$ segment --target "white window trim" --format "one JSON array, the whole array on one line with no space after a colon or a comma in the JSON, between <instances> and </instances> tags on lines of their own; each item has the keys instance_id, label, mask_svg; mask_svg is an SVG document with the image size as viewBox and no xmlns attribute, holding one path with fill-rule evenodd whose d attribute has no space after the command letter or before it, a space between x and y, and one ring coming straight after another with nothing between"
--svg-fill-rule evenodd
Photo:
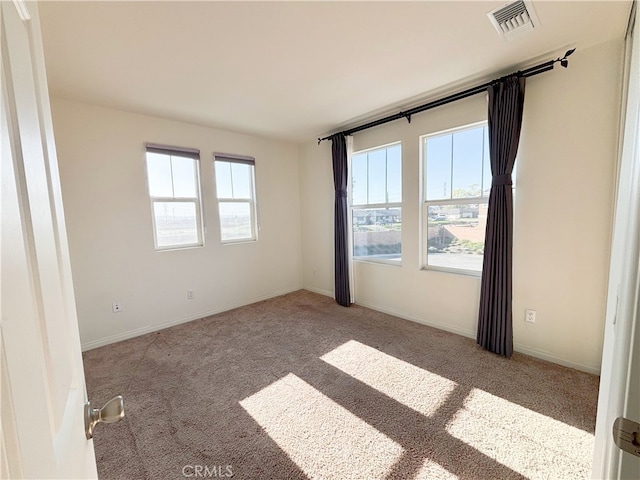
<instances>
[{"instance_id":1,"label":"white window trim","mask_svg":"<svg viewBox=\"0 0 640 480\"><path fill-rule=\"evenodd\" d=\"M402 142L398 141L369 148L350 153L348 169L349 173L348 183L349 223L349 242L350 256L353 262L389 265L401 267L403 260L402 253L400 260L391 260L375 258L368 256L357 256L353 254L354 245L353 240L354 235L353 214L353 209L371 209L394 208L399 208L402 210L402 202L367 204L353 204L352 173L352 157L373 151L386 149L400 144L402 152ZM401 172L403 171L402 158L401 156Z\"/></svg>"},{"instance_id":2,"label":"white window trim","mask_svg":"<svg viewBox=\"0 0 640 480\"><path fill-rule=\"evenodd\" d=\"M214 177L214 186L216 189L216 200L218 204L218 223L220 230L220 241L222 245L230 245L251 243L258 241L258 234L260 227L257 203L256 198L255 163L255 159L252 157L233 154L219 153L214 153L213 171ZM251 165L249 183L251 198L238 198L218 197L217 192L217 180L215 170L215 161ZM222 238L222 226L219 207L220 203L248 203L250 208L251 236L247 238L231 239L226 240ZM232 179L231 189L233 195L233 181Z\"/></svg>"},{"instance_id":3,"label":"white window trim","mask_svg":"<svg viewBox=\"0 0 640 480\"><path fill-rule=\"evenodd\" d=\"M204 235L205 229L200 180L200 165L199 150L191 149L182 149L179 147L166 146L157 144L147 143L145 147L144 167L147 186L147 191L150 201L154 247L155 251L160 252L189 249L204 247ZM151 195L151 192L146 155L149 151L169 156L179 156L192 159L195 163L195 175L196 197L163 197ZM197 242L185 244L176 244L164 246L158 246L157 230L155 214L155 203L187 203L190 202L194 203L196 207L196 218Z\"/></svg>"},{"instance_id":4,"label":"white window trim","mask_svg":"<svg viewBox=\"0 0 640 480\"><path fill-rule=\"evenodd\" d=\"M482 270L478 271L458 268L428 265L428 248L426 245L426 234L425 229L428 228L428 211L430 206L447 205L472 204L488 204L489 196L485 196L469 198L445 198L434 200L426 200L427 196L426 187L426 170L425 147L428 138L451 134L484 126L488 126L488 121L485 120L461 126L451 128L428 134L419 136L420 168L420 223L419 227L420 237L420 252L419 259L420 263L419 268L424 271L432 271L470 276L480 278L482 275Z\"/></svg>"}]
</instances>

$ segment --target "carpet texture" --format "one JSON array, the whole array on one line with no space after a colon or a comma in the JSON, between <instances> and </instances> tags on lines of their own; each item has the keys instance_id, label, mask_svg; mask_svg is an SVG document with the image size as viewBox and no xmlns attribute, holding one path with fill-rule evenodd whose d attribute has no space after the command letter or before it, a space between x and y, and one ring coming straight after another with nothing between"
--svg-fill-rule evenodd
<instances>
[{"instance_id":1,"label":"carpet texture","mask_svg":"<svg viewBox=\"0 0 640 480\"><path fill-rule=\"evenodd\" d=\"M329 298L306 291L300 291L84 353L89 399L98 406L117 394L125 395L126 418L118 424L97 426L94 439L100 479L167 479L204 478L267 479L582 479L590 477L598 384L598 377L518 354L508 360L480 349L473 340L360 307L342 308Z\"/></svg>"}]
</instances>

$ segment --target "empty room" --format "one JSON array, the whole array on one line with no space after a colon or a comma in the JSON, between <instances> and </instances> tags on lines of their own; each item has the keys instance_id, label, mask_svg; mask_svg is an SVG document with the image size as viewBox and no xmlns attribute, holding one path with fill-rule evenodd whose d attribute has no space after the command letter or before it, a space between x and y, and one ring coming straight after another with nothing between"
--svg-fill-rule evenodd
<instances>
[{"instance_id":1,"label":"empty room","mask_svg":"<svg viewBox=\"0 0 640 480\"><path fill-rule=\"evenodd\" d=\"M640 337L637 319L640 294L640 69L636 1L225 1L27 1L0 2L2 53L2 269L0 478L178 479L183 478L286 479L640 479Z\"/></svg>"}]
</instances>

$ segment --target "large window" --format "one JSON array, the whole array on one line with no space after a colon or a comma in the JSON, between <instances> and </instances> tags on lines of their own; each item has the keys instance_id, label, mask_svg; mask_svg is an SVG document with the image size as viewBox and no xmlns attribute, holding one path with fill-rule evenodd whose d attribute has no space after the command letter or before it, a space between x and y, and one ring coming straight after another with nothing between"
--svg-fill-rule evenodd
<instances>
[{"instance_id":1,"label":"large window","mask_svg":"<svg viewBox=\"0 0 640 480\"><path fill-rule=\"evenodd\" d=\"M352 220L353 230L353 257L357 259L399 263L401 258L402 165L401 144L390 145L356 153L352 156L351 175Z\"/></svg>"},{"instance_id":2,"label":"large window","mask_svg":"<svg viewBox=\"0 0 640 480\"><path fill-rule=\"evenodd\" d=\"M148 187L150 197L154 231L155 249L169 249L203 245L201 207L199 191L199 151L197 150L146 144L146 159Z\"/></svg>"},{"instance_id":3,"label":"large window","mask_svg":"<svg viewBox=\"0 0 640 480\"><path fill-rule=\"evenodd\" d=\"M255 160L251 157L222 154L215 154L215 176L218 202L221 233L221 239L223 243L257 240L257 226L255 199L255 179L254 174Z\"/></svg>"},{"instance_id":4,"label":"large window","mask_svg":"<svg viewBox=\"0 0 640 480\"><path fill-rule=\"evenodd\" d=\"M488 200L492 179L490 165L486 122L442 133L422 137L422 148L424 159L423 246L425 267L471 274L479 274L482 270Z\"/></svg>"}]
</instances>

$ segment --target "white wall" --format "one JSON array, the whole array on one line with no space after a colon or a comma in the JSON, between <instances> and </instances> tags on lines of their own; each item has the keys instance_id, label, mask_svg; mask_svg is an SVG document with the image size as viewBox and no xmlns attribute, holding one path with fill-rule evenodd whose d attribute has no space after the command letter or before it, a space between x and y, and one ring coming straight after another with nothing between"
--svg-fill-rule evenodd
<instances>
[{"instance_id":1,"label":"white wall","mask_svg":"<svg viewBox=\"0 0 640 480\"><path fill-rule=\"evenodd\" d=\"M614 41L576 52L571 58L570 69L560 69L528 79L516 181L517 195L515 207L513 309L515 350L594 373L599 373L604 321L617 150L622 54L622 41ZM399 121L356 134L353 141L355 151L397 141L403 142L403 266L356 262L354 269L356 303L475 338L480 286L480 278L420 269L419 248L419 136L486 119L486 97L480 95L414 116L411 124ZM326 142L319 146L311 142L300 147L300 171L303 255L303 279L305 288L327 294L333 292L333 201L330 144ZM528 325L524 322L524 308L537 309L537 323Z\"/></svg>"},{"instance_id":2,"label":"white wall","mask_svg":"<svg viewBox=\"0 0 640 480\"><path fill-rule=\"evenodd\" d=\"M297 147L292 144L151 117L60 99L52 99L52 107L82 344L85 349L119 340L301 288L301 260L298 155ZM150 204L146 188L144 142L199 148L201 152L201 182L206 230L204 247L160 252L154 250ZM261 226L258 242L221 246L214 187L212 156L213 151L252 156L256 158L256 182L258 211ZM122 304L121 313L112 313L111 306L115 300ZM187 301L186 292L189 288L195 292L195 299Z\"/></svg>"}]
</instances>

